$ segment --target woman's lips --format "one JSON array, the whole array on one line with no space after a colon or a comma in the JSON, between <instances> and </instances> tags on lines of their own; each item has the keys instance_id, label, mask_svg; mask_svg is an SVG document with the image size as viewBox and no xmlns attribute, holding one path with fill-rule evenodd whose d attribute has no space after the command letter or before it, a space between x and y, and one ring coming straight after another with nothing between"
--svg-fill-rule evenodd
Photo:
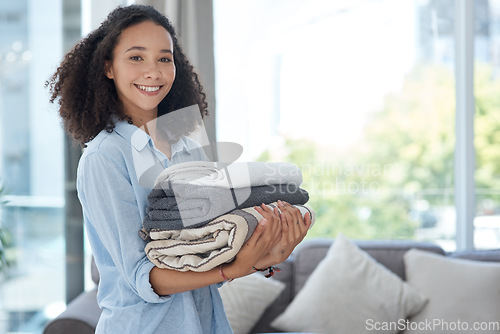
<instances>
[{"instance_id":1,"label":"woman's lips","mask_svg":"<svg viewBox=\"0 0 500 334\"><path fill-rule=\"evenodd\" d=\"M151 86L141 85L135 84L135 85L141 92L142 93L146 95L155 95L159 92L162 85L155 86Z\"/></svg>"}]
</instances>

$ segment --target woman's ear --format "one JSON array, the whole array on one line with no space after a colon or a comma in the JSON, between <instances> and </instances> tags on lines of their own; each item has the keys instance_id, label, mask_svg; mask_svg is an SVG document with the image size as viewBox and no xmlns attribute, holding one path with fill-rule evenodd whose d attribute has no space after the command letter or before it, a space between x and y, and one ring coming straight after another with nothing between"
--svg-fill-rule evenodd
<instances>
[{"instance_id":1,"label":"woman's ear","mask_svg":"<svg viewBox=\"0 0 500 334\"><path fill-rule=\"evenodd\" d=\"M114 77L111 65L109 61L106 61L105 63L105 67L104 72L105 70L105 75L110 79L114 79Z\"/></svg>"}]
</instances>

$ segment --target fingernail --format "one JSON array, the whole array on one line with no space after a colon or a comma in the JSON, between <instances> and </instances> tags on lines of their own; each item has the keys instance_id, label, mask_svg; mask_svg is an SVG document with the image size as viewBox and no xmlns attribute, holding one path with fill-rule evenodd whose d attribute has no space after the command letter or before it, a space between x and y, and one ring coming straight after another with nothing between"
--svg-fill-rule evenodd
<instances>
[{"instance_id":1,"label":"fingernail","mask_svg":"<svg viewBox=\"0 0 500 334\"><path fill-rule=\"evenodd\" d=\"M268 221L267 222L267 218L266 220L265 218L263 219L259 222L259 224L264 225L266 225Z\"/></svg>"}]
</instances>

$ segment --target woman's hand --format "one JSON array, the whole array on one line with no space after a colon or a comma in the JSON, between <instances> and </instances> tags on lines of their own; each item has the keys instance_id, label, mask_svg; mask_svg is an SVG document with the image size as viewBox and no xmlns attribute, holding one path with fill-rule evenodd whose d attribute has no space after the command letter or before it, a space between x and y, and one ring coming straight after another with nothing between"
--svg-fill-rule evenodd
<instances>
[{"instance_id":1,"label":"woman's hand","mask_svg":"<svg viewBox=\"0 0 500 334\"><path fill-rule=\"evenodd\" d=\"M224 264L207 272L198 272L188 271L184 272L167 269L162 269L155 266L151 269L150 276L150 282L155 292L159 295L167 295L196 289L216 283L221 282L221 278L225 280L230 280L248 275L254 272L253 267L256 267L259 260L269 254L272 250L279 242L282 236L282 226L279 215L269 209L263 215L264 218L259 222L253 234L242 247L236 256L235 260L228 264Z\"/></svg>"},{"instance_id":2,"label":"woman's hand","mask_svg":"<svg viewBox=\"0 0 500 334\"><path fill-rule=\"evenodd\" d=\"M257 266L261 259L270 254L282 238L282 224L278 209L273 211L263 203L262 207L255 207L263 217L263 218L258 224L254 232L250 238L242 247L238 253L235 260L229 264L224 265L224 275L231 279L248 275L253 272L252 268Z\"/></svg>"},{"instance_id":3,"label":"woman's hand","mask_svg":"<svg viewBox=\"0 0 500 334\"><path fill-rule=\"evenodd\" d=\"M184 272L153 267L150 273L150 282L155 292L159 295L167 295L196 289L220 282L222 279L228 280L248 275L254 272L253 267L262 269L279 263L288 257L298 243L304 238L311 223L307 213L303 220L299 210L287 203L279 202L279 209L272 210L264 205L257 209L264 218L260 221L250 239L242 247L232 263L225 264L206 272L196 272L190 271Z\"/></svg>"},{"instance_id":4,"label":"woman's hand","mask_svg":"<svg viewBox=\"0 0 500 334\"><path fill-rule=\"evenodd\" d=\"M281 237L279 241L266 256L260 259L255 267L260 268L268 267L282 262L288 258L296 246L303 240L307 233L311 224L311 218L309 213L305 213L304 219L299 209L286 202L278 201L279 212L277 208L274 209L275 214L279 214L281 223L282 230ZM259 213L263 214L264 208L256 208Z\"/></svg>"}]
</instances>

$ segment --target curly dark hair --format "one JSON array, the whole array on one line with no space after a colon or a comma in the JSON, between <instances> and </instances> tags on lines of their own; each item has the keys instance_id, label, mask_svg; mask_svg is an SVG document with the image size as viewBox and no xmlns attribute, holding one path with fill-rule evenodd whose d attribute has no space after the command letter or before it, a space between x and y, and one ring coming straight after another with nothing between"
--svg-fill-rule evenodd
<instances>
[{"instance_id":1,"label":"curly dark hair","mask_svg":"<svg viewBox=\"0 0 500 334\"><path fill-rule=\"evenodd\" d=\"M132 124L131 118L126 116L121 103L118 97L114 82L105 75L106 63L112 60L114 49L118 42L121 32L128 27L147 21L151 21L165 28L171 36L173 41L173 55L176 68L176 76L170 91L158 106L158 117L179 109L198 104L202 118L208 114L206 96L197 74L180 47L173 27L165 16L151 6L139 5L131 5L125 7L121 6L112 11L101 25L78 43L65 56L57 70L45 85L50 88L52 104L57 98L60 107L59 112L63 120L65 129L83 146L104 129L111 133L114 128L113 115ZM169 141L176 142L182 135L187 135L196 129L202 120L189 119L186 114L185 119L180 121L185 127L177 127L169 133Z\"/></svg>"}]
</instances>

